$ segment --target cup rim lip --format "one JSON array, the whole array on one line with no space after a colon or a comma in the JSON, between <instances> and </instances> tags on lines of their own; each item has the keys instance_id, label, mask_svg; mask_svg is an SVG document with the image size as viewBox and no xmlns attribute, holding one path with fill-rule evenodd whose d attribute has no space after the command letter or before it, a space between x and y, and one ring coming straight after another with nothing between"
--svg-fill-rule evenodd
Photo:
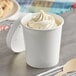
<instances>
[{"instance_id":1,"label":"cup rim lip","mask_svg":"<svg viewBox=\"0 0 76 76\"><path fill-rule=\"evenodd\" d=\"M62 16L56 14L50 13L50 14L54 16L58 16L61 20L62 21L60 25L54 28L48 29L37 29L29 28L25 26L24 25L23 23L24 19L27 15L24 16L21 20L21 25L26 29L34 31L50 31L55 30L63 26L64 24L64 20ZM39 14L37 13L28 13L28 15L31 14L31 15L34 14Z\"/></svg>"}]
</instances>

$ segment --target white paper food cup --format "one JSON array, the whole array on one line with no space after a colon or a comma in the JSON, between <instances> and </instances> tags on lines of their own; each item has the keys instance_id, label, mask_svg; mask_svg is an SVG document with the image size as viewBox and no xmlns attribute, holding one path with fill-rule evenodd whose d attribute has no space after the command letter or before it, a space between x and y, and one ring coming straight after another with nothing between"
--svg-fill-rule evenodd
<instances>
[{"instance_id":1,"label":"white paper food cup","mask_svg":"<svg viewBox=\"0 0 76 76\"><path fill-rule=\"evenodd\" d=\"M60 49L61 37L62 30L62 26L64 23L64 19L61 17L57 15L53 14L51 14L55 16L54 17L61 21L61 24L57 27L53 29L41 30L39 30L28 28L25 26L24 27L25 23L26 23L32 18L34 14L30 14L29 16L25 16L21 21L23 27L24 35L25 42L26 46L26 60L27 64L33 67L38 68L46 68L54 66L57 64L58 64L59 60Z\"/></svg>"}]
</instances>

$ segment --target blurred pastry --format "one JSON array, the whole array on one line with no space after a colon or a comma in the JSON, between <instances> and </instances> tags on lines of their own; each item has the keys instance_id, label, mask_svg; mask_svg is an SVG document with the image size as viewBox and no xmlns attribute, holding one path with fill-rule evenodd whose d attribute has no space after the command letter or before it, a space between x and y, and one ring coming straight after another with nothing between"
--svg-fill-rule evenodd
<instances>
[{"instance_id":1,"label":"blurred pastry","mask_svg":"<svg viewBox=\"0 0 76 76\"><path fill-rule=\"evenodd\" d=\"M34 6L45 7L51 7L54 1L55 0L34 0L32 5Z\"/></svg>"},{"instance_id":2,"label":"blurred pastry","mask_svg":"<svg viewBox=\"0 0 76 76\"><path fill-rule=\"evenodd\" d=\"M41 10L44 10L46 12L50 11L49 10L52 6L55 1L56 0L33 0L32 6L29 8L30 13L31 12L37 12Z\"/></svg>"},{"instance_id":3,"label":"blurred pastry","mask_svg":"<svg viewBox=\"0 0 76 76\"><path fill-rule=\"evenodd\" d=\"M0 0L0 11L4 10L2 11L4 12L0 12L0 16L1 14L0 18L3 18L7 16L9 14L7 13L11 13L9 12L13 9L13 5L14 6L12 1L10 0ZM2 15L2 13L3 13L3 14Z\"/></svg>"},{"instance_id":4,"label":"blurred pastry","mask_svg":"<svg viewBox=\"0 0 76 76\"><path fill-rule=\"evenodd\" d=\"M3 10L0 6L0 19L3 15Z\"/></svg>"}]
</instances>

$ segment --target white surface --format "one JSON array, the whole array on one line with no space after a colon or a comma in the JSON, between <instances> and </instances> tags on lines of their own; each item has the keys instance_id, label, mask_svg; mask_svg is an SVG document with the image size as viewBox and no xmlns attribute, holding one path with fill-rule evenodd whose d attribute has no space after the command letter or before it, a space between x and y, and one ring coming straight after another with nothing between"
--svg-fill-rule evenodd
<instances>
[{"instance_id":1,"label":"white surface","mask_svg":"<svg viewBox=\"0 0 76 76\"><path fill-rule=\"evenodd\" d=\"M26 45L26 60L27 64L28 64L33 67L40 68L44 68L51 67L55 65L59 62L60 47L61 37L62 26L64 22L64 21L60 16L54 15L57 19L61 20L62 22L60 26L54 29L50 30L35 30L25 27L24 24L25 23L30 20L31 17L32 19L32 14L28 16L26 16L24 17L21 22L23 24L24 34L25 41Z\"/></svg>"}]
</instances>

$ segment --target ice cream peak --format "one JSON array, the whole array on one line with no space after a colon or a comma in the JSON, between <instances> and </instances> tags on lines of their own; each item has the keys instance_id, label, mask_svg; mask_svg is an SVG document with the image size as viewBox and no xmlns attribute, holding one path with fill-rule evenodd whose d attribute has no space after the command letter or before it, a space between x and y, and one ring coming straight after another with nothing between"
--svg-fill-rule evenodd
<instances>
[{"instance_id":1,"label":"ice cream peak","mask_svg":"<svg viewBox=\"0 0 76 76\"><path fill-rule=\"evenodd\" d=\"M47 14L43 11L41 9L40 13L35 16L29 21L27 23L27 27L35 29L50 29L54 27L54 26L58 26L58 24L56 24L56 20L55 20L54 16Z\"/></svg>"}]
</instances>

